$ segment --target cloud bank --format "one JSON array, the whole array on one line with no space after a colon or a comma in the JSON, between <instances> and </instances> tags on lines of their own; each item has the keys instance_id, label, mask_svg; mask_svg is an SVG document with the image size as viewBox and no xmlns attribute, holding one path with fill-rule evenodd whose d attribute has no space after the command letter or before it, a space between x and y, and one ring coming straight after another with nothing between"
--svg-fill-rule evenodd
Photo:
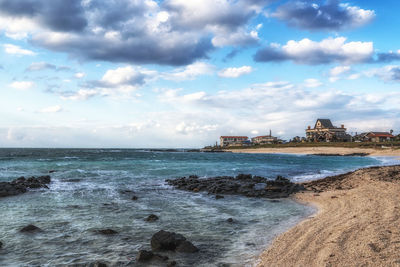
<instances>
[{"instance_id":1,"label":"cloud bank","mask_svg":"<svg viewBox=\"0 0 400 267\"><path fill-rule=\"evenodd\" d=\"M363 26L371 22L375 17L375 12L372 10L366 10L346 3L342 3L338 0L327 0L325 1L288 1L286 4L279 6L272 16L284 21L290 26L313 31L334 31L347 30Z\"/></svg>"},{"instance_id":2,"label":"cloud bank","mask_svg":"<svg viewBox=\"0 0 400 267\"><path fill-rule=\"evenodd\" d=\"M0 12L2 25L0 29L4 29L8 35L16 38L29 36L32 43L50 50L68 53L72 57L82 60L101 60L113 62L123 62L137 64L186 65L208 57L209 52L220 46L246 46L254 44L259 40L257 30L248 28L250 20L260 14L272 0L239 0L235 1L225 0L216 1L212 0L195 0L191 1L175 0L156 1L150 0L143 1L135 0L112 0L108 1L94 0L87 1L75 0L68 1L60 0L49 1L43 0L18 0L12 1L0 0ZM28 51L18 51L26 54Z\"/></svg>"},{"instance_id":3,"label":"cloud bank","mask_svg":"<svg viewBox=\"0 0 400 267\"><path fill-rule=\"evenodd\" d=\"M336 38L328 38L318 42L306 38L299 41L290 40L284 45L276 44L272 44L257 51L257 52L254 56L254 60L260 62L273 62L292 61L298 64L316 65L321 64L328 64L336 62L347 64L361 63L371 61L374 53L373 44L372 42L346 42L346 37L338 37Z\"/></svg>"}]
</instances>

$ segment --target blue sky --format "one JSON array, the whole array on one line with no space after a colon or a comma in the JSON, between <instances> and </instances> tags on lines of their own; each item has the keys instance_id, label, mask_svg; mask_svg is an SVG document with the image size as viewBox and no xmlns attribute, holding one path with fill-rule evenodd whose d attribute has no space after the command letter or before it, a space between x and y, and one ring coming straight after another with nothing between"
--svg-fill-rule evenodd
<instances>
[{"instance_id":1,"label":"blue sky","mask_svg":"<svg viewBox=\"0 0 400 267\"><path fill-rule=\"evenodd\" d=\"M398 1L342 1L204 0L166 0L162 1L142 0L70 0L0 0L0 147L199 147L215 143L221 135L246 135L250 137L269 133L269 129L283 139L289 139L297 135L304 136L304 129L318 118L330 118L336 126L344 123L350 133L374 130L400 132L400 54Z\"/></svg>"}]
</instances>

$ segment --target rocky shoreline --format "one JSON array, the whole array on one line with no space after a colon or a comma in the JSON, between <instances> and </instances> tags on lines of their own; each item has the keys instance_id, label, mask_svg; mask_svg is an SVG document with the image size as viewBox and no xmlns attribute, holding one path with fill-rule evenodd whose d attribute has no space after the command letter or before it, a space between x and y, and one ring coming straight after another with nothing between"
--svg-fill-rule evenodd
<instances>
[{"instance_id":1,"label":"rocky shoreline","mask_svg":"<svg viewBox=\"0 0 400 267\"><path fill-rule=\"evenodd\" d=\"M263 177L250 175L251 174L240 174L235 177L229 176L222 176L207 178L200 178L196 175L192 175L188 177L183 177L175 179L167 179L166 183L180 190L195 192L207 192L216 196L216 199L223 198L223 195L240 195L250 197L274 199L279 198L286 198L294 193L305 190L305 187L301 184L293 183L288 179L278 175L274 181Z\"/></svg>"}]
</instances>

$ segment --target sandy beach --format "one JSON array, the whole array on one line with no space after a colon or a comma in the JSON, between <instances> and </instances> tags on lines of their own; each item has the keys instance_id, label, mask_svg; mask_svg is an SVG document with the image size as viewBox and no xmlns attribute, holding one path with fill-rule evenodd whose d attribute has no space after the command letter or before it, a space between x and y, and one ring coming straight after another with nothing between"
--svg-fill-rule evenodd
<instances>
[{"instance_id":1,"label":"sandy beach","mask_svg":"<svg viewBox=\"0 0 400 267\"><path fill-rule=\"evenodd\" d=\"M259 267L276 266L400 266L400 178L400 165L395 166L373 167L359 170L346 174L331 177L304 184L312 192L297 193L294 198L299 201L319 207L317 213L276 238L272 244L260 257Z\"/></svg>"},{"instance_id":2,"label":"sandy beach","mask_svg":"<svg viewBox=\"0 0 400 267\"><path fill-rule=\"evenodd\" d=\"M371 156L396 156L400 157L400 149L384 148L377 149L371 148L361 148L339 147L280 147L278 148L260 148L250 149L252 148L246 149L236 149L226 150L235 153L277 153L300 154L334 154L347 155L355 153L365 153Z\"/></svg>"}]
</instances>

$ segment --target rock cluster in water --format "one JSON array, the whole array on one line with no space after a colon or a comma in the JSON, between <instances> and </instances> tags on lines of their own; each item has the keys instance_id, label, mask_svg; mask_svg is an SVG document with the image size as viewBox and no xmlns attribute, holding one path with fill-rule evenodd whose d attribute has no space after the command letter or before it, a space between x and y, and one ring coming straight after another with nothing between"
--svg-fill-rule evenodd
<instances>
[{"instance_id":1,"label":"rock cluster in water","mask_svg":"<svg viewBox=\"0 0 400 267\"><path fill-rule=\"evenodd\" d=\"M235 195L242 195L248 197L271 198L284 198L289 196L294 193L305 190L304 185L293 183L289 180L281 176L277 176L276 180L270 180L266 178L258 176L253 176L249 174L240 174L235 177L227 176L223 176L201 179L195 175L174 179L165 180L168 184L177 188L178 189L196 192L205 191L209 193L218 195L222 194Z\"/></svg>"},{"instance_id":2,"label":"rock cluster in water","mask_svg":"<svg viewBox=\"0 0 400 267\"><path fill-rule=\"evenodd\" d=\"M152 251L140 250L136 258L137 262L159 261L164 262L168 261L169 257L154 253L153 251L172 251L184 253L194 253L200 250L182 235L177 233L161 230L154 234L151 239L151 247ZM175 266L177 262L173 261L169 261L167 266Z\"/></svg>"},{"instance_id":3,"label":"rock cluster in water","mask_svg":"<svg viewBox=\"0 0 400 267\"><path fill-rule=\"evenodd\" d=\"M47 183L48 185L51 181L51 180L50 176L47 175L45 176L34 177L34 176L28 178L22 177L19 178L10 182L0 182L0 197L4 197L17 195L25 193L28 189L33 188L48 188Z\"/></svg>"}]
</instances>

